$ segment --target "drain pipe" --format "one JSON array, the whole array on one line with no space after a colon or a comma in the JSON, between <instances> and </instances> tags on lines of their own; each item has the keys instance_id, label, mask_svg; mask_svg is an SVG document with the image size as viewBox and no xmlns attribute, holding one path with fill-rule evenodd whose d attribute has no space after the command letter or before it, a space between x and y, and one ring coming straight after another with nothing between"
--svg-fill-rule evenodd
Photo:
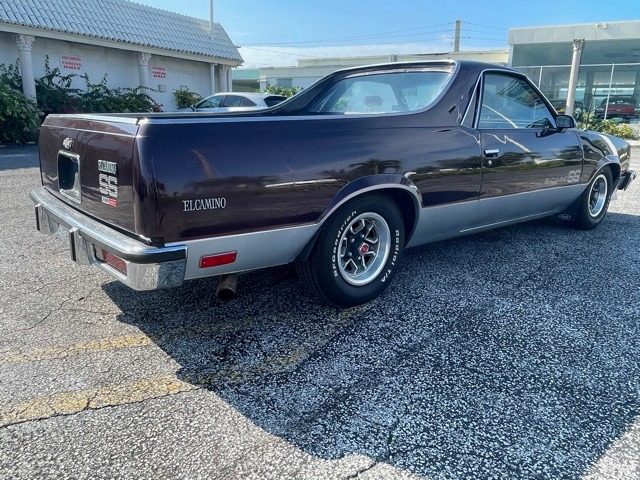
<instances>
[{"instance_id":1,"label":"drain pipe","mask_svg":"<svg viewBox=\"0 0 640 480\"><path fill-rule=\"evenodd\" d=\"M238 275L234 274L227 275L220 275L216 292L216 296L221 300L231 300L236 298L236 292L238 279Z\"/></svg>"}]
</instances>

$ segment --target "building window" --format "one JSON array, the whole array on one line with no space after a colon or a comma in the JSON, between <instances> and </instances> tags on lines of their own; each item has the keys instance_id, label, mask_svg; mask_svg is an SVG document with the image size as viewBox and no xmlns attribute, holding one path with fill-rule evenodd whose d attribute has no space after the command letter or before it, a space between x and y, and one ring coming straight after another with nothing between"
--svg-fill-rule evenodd
<instances>
[{"instance_id":1,"label":"building window","mask_svg":"<svg viewBox=\"0 0 640 480\"><path fill-rule=\"evenodd\" d=\"M293 79L291 78L279 78L277 79L276 80L276 85L277 87L288 88L292 88L293 86Z\"/></svg>"}]
</instances>

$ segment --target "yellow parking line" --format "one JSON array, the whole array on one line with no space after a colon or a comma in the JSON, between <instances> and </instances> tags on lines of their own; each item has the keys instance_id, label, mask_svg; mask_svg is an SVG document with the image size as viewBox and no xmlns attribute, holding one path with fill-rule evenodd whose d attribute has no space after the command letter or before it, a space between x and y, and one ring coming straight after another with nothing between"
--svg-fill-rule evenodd
<instances>
[{"instance_id":1,"label":"yellow parking line","mask_svg":"<svg viewBox=\"0 0 640 480\"><path fill-rule=\"evenodd\" d=\"M197 370L184 376L184 381L172 376L157 378L147 378L132 382L77 391L54 394L0 407L0 427L63 415L69 415L105 407L125 405L199 389L203 386L214 386L224 384L240 384L269 375L275 375L289 371L308 360L314 353L324 348L343 328L349 324L353 315L360 309L351 309L350 311L342 312L335 319L328 319L322 330L301 343L295 342L288 345L284 353L267 356L254 365L240 364L231 365L213 373ZM60 347L36 350L29 353L14 354L0 358L0 363L13 363L65 357L120 348L127 348L171 341L178 337L182 338L203 335L202 331L175 329L160 335L131 335L110 338ZM227 327L231 329L241 328L240 323ZM215 332L225 330L217 326Z\"/></svg>"},{"instance_id":2,"label":"yellow parking line","mask_svg":"<svg viewBox=\"0 0 640 480\"><path fill-rule=\"evenodd\" d=\"M275 375L289 371L308 360L314 353L326 347L339 331L349 323L354 314L362 310L356 307L342 312L334 319L327 321L324 330L316 334L303 343L289 345L288 353L277 355L268 355L260 362L254 365L233 365L213 373L198 371L184 375L184 379L192 384L207 386L213 386L223 384L230 384L235 385L243 383L268 375Z\"/></svg>"},{"instance_id":3,"label":"yellow parking line","mask_svg":"<svg viewBox=\"0 0 640 480\"><path fill-rule=\"evenodd\" d=\"M53 359L61 359L67 357L124 348L130 348L150 345L154 342L148 335L140 334L125 335L127 336L105 338L82 343L77 343L64 346L56 346L24 352L10 354L0 357L0 365L23 363L34 361Z\"/></svg>"},{"instance_id":4,"label":"yellow parking line","mask_svg":"<svg viewBox=\"0 0 640 480\"><path fill-rule=\"evenodd\" d=\"M73 392L66 392L37 398L24 402L8 405L0 408L0 427L36 420L50 418L55 416L76 414L88 410L93 410L106 407L124 405L194 390L198 387L173 377L164 377L153 379L144 379L134 382L108 386Z\"/></svg>"},{"instance_id":5,"label":"yellow parking line","mask_svg":"<svg viewBox=\"0 0 640 480\"><path fill-rule=\"evenodd\" d=\"M248 328L253 321L248 318L243 321L224 325L209 323L196 325L190 328L180 327L163 332L148 334L132 334L115 337L110 337L67 345L61 345L21 352L7 354L0 357L0 366L12 364L46 360L61 359L69 357L113 350L146 346L157 344L165 344L179 339L185 340L209 334L220 334L232 332Z\"/></svg>"}]
</instances>

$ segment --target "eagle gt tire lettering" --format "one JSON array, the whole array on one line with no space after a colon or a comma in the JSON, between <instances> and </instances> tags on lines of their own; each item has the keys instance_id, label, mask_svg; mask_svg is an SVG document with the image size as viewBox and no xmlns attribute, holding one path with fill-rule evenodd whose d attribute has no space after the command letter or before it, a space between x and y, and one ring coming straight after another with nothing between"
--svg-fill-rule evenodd
<instances>
[{"instance_id":1,"label":"eagle gt tire lettering","mask_svg":"<svg viewBox=\"0 0 640 480\"><path fill-rule=\"evenodd\" d=\"M381 195L367 195L350 201L338 209L324 224L311 255L306 262L297 264L300 276L317 295L328 302L341 307L350 307L370 301L380 295L387 287L396 271L404 249L405 237L403 217L398 207L389 197Z\"/></svg>"}]
</instances>

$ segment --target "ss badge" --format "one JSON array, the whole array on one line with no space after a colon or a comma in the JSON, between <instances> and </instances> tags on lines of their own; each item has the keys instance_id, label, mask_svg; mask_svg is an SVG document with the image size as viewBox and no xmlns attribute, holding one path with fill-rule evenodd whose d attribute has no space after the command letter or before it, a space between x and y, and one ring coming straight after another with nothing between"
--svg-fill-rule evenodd
<instances>
[{"instance_id":1,"label":"ss badge","mask_svg":"<svg viewBox=\"0 0 640 480\"><path fill-rule=\"evenodd\" d=\"M105 173L100 173L98 178L99 182L99 191L102 196L102 203L103 203L113 206L117 206L118 189L118 181L116 176L117 172L117 166L115 163L102 160L98 160L98 170ZM108 173L114 174L109 176Z\"/></svg>"}]
</instances>

